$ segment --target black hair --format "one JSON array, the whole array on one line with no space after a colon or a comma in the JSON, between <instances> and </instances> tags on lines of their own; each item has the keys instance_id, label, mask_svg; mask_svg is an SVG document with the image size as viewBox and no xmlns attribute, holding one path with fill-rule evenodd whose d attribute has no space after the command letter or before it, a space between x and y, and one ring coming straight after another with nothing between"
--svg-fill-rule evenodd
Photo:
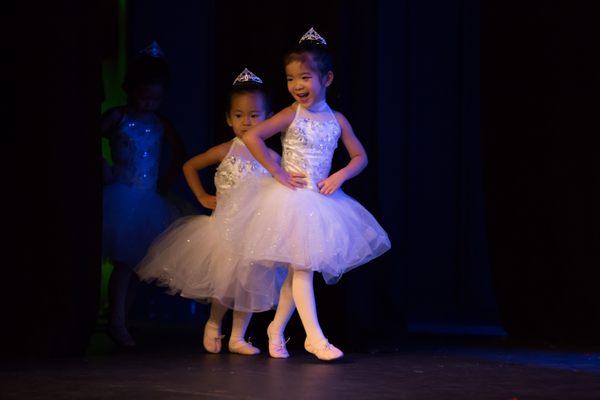
<instances>
[{"instance_id":1,"label":"black hair","mask_svg":"<svg viewBox=\"0 0 600 400\"><path fill-rule=\"evenodd\" d=\"M269 114L271 111L271 100L267 90L264 84L256 82L250 81L238 83L231 86L227 97L226 110L227 114L231 109L232 98L236 95L251 93L260 93L264 100L266 114Z\"/></svg>"},{"instance_id":2,"label":"black hair","mask_svg":"<svg viewBox=\"0 0 600 400\"><path fill-rule=\"evenodd\" d=\"M333 70L333 59L326 45L317 41L309 40L304 40L298 44L284 55L284 66L286 66L292 62L297 61L304 63L307 63L323 77L329 72Z\"/></svg>"},{"instance_id":3,"label":"black hair","mask_svg":"<svg viewBox=\"0 0 600 400\"><path fill-rule=\"evenodd\" d=\"M123 84L126 92L145 85L160 84L166 86L170 83L170 71L169 66L165 59L161 57L154 57L147 55L140 55L132 60L127 69Z\"/></svg>"}]
</instances>

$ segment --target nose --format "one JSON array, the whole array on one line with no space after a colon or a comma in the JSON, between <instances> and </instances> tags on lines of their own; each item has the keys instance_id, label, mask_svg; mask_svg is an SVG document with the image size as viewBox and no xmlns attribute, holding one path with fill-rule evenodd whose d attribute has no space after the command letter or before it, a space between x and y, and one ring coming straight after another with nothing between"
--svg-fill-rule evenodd
<instances>
[{"instance_id":1,"label":"nose","mask_svg":"<svg viewBox=\"0 0 600 400\"><path fill-rule=\"evenodd\" d=\"M250 118L251 117L247 116L245 118L244 116L242 123L243 121L243 124L247 126L250 125L251 121L250 122Z\"/></svg>"}]
</instances>

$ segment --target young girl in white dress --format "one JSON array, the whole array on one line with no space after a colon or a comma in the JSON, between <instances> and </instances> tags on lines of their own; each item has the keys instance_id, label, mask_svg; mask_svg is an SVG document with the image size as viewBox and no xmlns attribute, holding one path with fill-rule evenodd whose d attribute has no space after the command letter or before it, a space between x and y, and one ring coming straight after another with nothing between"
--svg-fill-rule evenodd
<instances>
[{"instance_id":1,"label":"young girl in white dress","mask_svg":"<svg viewBox=\"0 0 600 400\"><path fill-rule=\"evenodd\" d=\"M205 326L203 345L208 352L217 353L221 351L221 323L228 308L233 310L233 322L228 348L233 353L252 355L260 353L259 349L243 339L253 312L264 311L274 308L277 303L279 289L284 278L279 271L273 270L262 276L266 283L260 292L246 290L239 278L248 272L227 248L227 243L221 240L216 227L223 223L214 211L211 216L192 216L179 219L154 241L146 256L138 266L137 273L143 281L156 281L160 285L167 286L172 294L179 293L184 297L211 302L210 316ZM230 195L232 189L251 176L269 176L268 172L252 157L241 139L249 129L268 117L269 107L262 80L246 68L234 81L230 95L226 118L235 135L234 139L216 146L186 162L183 168L187 183L199 202L208 209L217 210L228 208L232 202ZM204 189L198 176L198 170L220 162L215 175L216 196L208 194ZM279 163L279 155L270 149L265 155L274 163Z\"/></svg>"},{"instance_id":2,"label":"young girl in white dress","mask_svg":"<svg viewBox=\"0 0 600 400\"><path fill-rule=\"evenodd\" d=\"M270 356L278 358L289 357L284 340L284 329L296 306L306 333L305 349L322 360L334 360L343 356L342 351L330 344L321 329L317 316L313 287L313 272L320 272L328 284L337 282L342 274L384 253L391 247L387 234L368 211L339 188L343 183L359 173L367 164L366 153L347 120L341 113L333 111L326 103L326 91L333 81L332 62L324 39L311 28L301 39L297 48L286 55L285 62L288 89L295 102L264 122L252 128L242 138L253 156L271 173L272 177L253 178L234 190L235 204L227 209L218 210L224 223L220 228L224 239L235 244L235 249L249 270L244 286L254 291L269 287L268 272L280 267L282 263L289 267L287 277L281 289L278 308L267 330ZM345 167L329 175L333 153L340 138L351 159ZM283 149L281 165L271 157L263 141L281 131Z\"/></svg>"}]
</instances>

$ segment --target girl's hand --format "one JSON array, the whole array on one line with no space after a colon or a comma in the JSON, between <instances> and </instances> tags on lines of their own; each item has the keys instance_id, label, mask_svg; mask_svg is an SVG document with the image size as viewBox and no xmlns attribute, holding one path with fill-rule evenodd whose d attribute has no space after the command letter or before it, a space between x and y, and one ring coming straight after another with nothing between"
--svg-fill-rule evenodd
<instances>
[{"instance_id":1,"label":"girl's hand","mask_svg":"<svg viewBox=\"0 0 600 400\"><path fill-rule=\"evenodd\" d=\"M343 183L345 182L345 178L338 171L327 178L317 183L317 187L319 188L319 192L324 195L330 195L340 188Z\"/></svg>"},{"instance_id":2,"label":"girl's hand","mask_svg":"<svg viewBox=\"0 0 600 400\"><path fill-rule=\"evenodd\" d=\"M202 195L204 196L199 196L197 199L203 207L207 208L208 209L215 210L217 202L216 196L210 195Z\"/></svg>"},{"instance_id":3,"label":"girl's hand","mask_svg":"<svg viewBox=\"0 0 600 400\"><path fill-rule=\"evenodd\" d=\"M283 169L281 167L278 172L276 172L273 176L278 182L291 189L294 190L297 188L304 188L307 184L306 179L306 175L302 173L295 172L289 173Z\"/></svg>"}]
</instances>

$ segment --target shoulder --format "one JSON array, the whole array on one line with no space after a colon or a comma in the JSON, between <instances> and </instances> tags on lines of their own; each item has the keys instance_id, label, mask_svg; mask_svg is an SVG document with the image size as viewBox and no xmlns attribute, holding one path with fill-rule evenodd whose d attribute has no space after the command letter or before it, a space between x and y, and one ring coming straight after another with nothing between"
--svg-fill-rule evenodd
<instances>
[{"instance_id":1,"label":"shoulder","mask_svg":"<svg viewBox=\"0 0 600 400\"><path fill-rule=\"evenodd\" d=\"M103 135L108 136L114 128L115 129L125 116L125 106L120 106L118 107L114 107L109 109L102 114L100 121L100 127Z\"/></svg>"},{"instance_id":2,"label":"shoulder","mask_svg":"<svg viewBox=\"0 0 600 400\"><path fill-rule=\"evenodd\" d=\"M107 110L102 114L102 118L109 119L116 119L120 120L125 114L125 106L116 106L118 107L113 107Z\"/></svg>"},{"instance_id":3,"label":"shoulder","mask_svg":"<svg viewBox=\"0 0 600 400\"><path fill-rule=\"evenodd\" d=\"M278 114L279 115L286 118L293 118L295 115L298 107L297 103L294 103L289 106L281 110Z\"/></svg>"},{"instance_id":4,"label":"shoulder","mask_svg":"<svg viewBox=\"0 0 600 400\"><path fill-rule=\"evenodd\" d=\"M115 125L121 122L125 115L125 106L117 106L119 107L114 107L107 110L102 114L101 119L102 123L111 123Z\"/></svg>"},{"instance_id":5,"label":"shoulder","mask_svg":"<svg viewBox=\"0 0 600 400\"><path fill-rule=\"evenodd\" d=\"M230 141L214 146L202 153L198 154L190 159L184 164L184 168L190 168L198 170L203 168L209 165L215 164L221 162L226 156L231 146L233 141Z\"/></svg>"},{"instance_id":6,"label":"shoulder","mask_svg":"<svg viewBox=\"0 0 600 400\"><path fill-rule=\"evenodd\" d=\"M231 148L234 142L234 139L232 139L228 141L215 146L214 146L207 151L208 154L209 152L213 154L221 160L225 157Z\"/></svg>"},{"instance_id":7,"label":"shoulder","mask_svg":"<svg viewBox=\"0 0 600 400\"><path fill-rule=\"evenodd\" d=\"M156 112L156 116L161 124L167 129L172 131L173 130L174 130L172 122L166 117L164 115L157 113Z\"/></svg>"},{"instance_id":8,"label":"shoulder","mask_svg":"<svg viewBox=\"0 0 600 400\"><path fill-rule=\"evenodd\" d=\"M348 120L347 119L341 112L332 110L333 113L336 119L341 126L348 126L349 124Z\"/></svg>"}]
</instances>

